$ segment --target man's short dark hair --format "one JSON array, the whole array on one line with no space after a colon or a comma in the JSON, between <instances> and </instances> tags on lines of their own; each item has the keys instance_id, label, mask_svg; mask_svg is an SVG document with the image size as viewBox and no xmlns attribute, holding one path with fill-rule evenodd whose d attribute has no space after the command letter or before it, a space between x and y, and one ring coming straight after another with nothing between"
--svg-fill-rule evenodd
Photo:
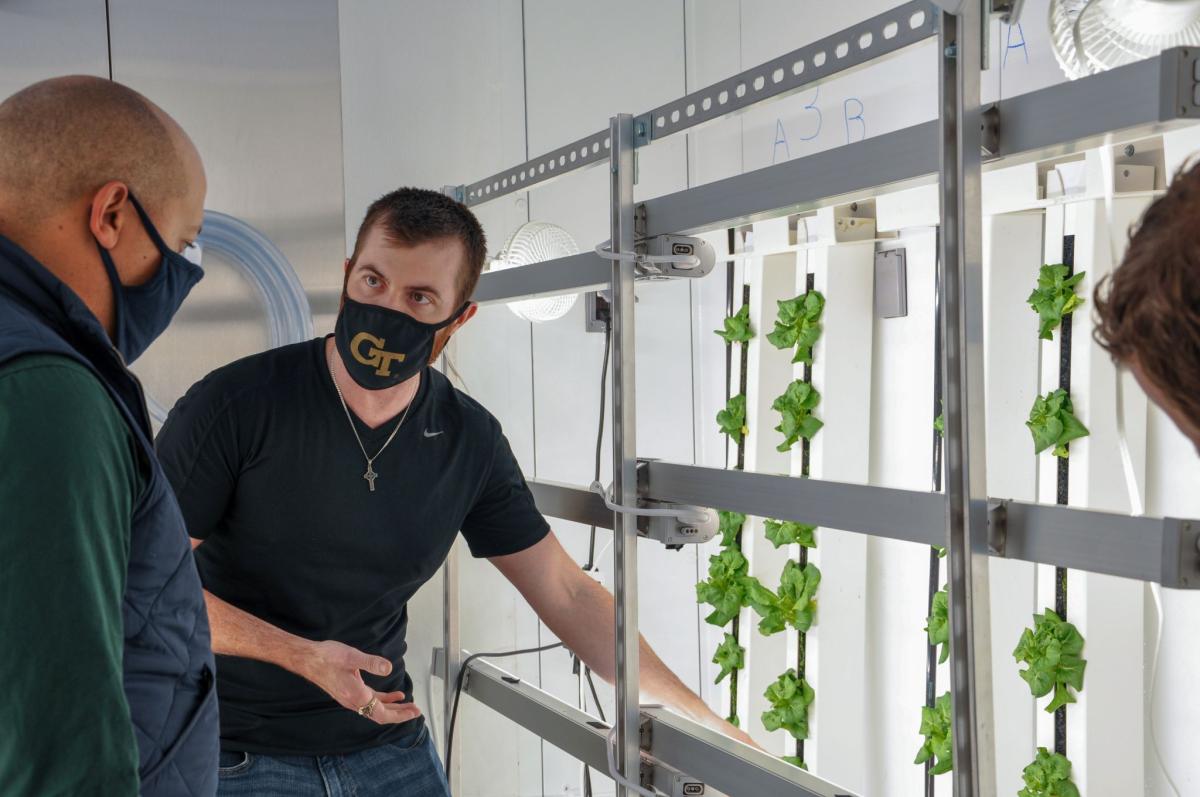
<instances>
[{"instance_id":1,"label":"man's short dark hair","mask_svg":"<svg viewBox=\"0 0 1200 797\"><path fill-rule=\"evenodd\" d=\"M459 295L458 303L465 302L473 294L484 265L487 249L486 237L476 217L466 206L437 191L408 187L404 187L388 193L371 204L357 233L351 264L355 263L371 230L378 226L387 240L395 245L412 246L439 239L452 238L459 240L463 245L466 257L456 281Z\"/></svg>"},{"instance_id":2,"label":"man's short dark hair","mask_svg":"<svg viewBox=\"0 0 1200 797\"><path fill-rule=\"evenodd\" d=\"M1095 340L1120 364L1136 363L1145 376L1194 423L1200 426L1200 211L1200 164L1178 172L1164 195L1147 208L1131 238L1122 263L1095 288L1095 304L1098 323L1094 332Z\"/></svg>"}]
</instances>

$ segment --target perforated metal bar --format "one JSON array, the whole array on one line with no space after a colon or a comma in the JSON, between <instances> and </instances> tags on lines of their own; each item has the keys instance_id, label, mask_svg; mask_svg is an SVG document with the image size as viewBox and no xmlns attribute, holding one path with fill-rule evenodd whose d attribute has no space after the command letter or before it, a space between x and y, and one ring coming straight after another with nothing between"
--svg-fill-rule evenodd
<instances>
[{"instance_id":1,"label":"perforated metal bar","mask_svg":"<svg viewBox=\"0 0 1200 797\"><path fill-rule=\"evenodd\" d=\"M777 98L930 38L936 33L937 14L929 0L915 0L860 23L636 117L635 145L639 146L726 115L739 112L761 101ZM470 207L540 184L575 170L607 161L611 142L607 128L462 188L461 200Z\"/></svg>"},{"instance_id":2,"label":"perforated metal bar","mask_svg":"<svg viewBox=\"0 0 1200 797\"><path fill-rule=\"evenodd\" d=\"M929 38L935 34L937 16L928 0L914 0L786 54L656 108L638 118L638 123L648 132L650 140L656 140L726 115L740 111L758 102L787 95L837 74L863 65L874 59L888 55Z\"/></svg>"},{"instance_id":3,"label":"perforated metal bar","mask_svg":"<svg viewBox=\"0 0 1200 797\"><path fill-rule=\"evenodd\" d=\"M609 132L607 128L475 183L465 186L463 193L463 203L470 206L495 199L504 195L533 186L585 166L608 162L611 143Z\"/></svg>"}]
</instances>

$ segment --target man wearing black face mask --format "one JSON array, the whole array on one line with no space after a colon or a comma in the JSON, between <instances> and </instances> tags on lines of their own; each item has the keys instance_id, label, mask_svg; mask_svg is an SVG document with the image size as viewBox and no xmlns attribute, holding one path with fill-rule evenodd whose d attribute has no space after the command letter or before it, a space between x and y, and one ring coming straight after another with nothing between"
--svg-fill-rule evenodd
<instances>
[{"instance_id":1,"label":"man wearing black face mask","mask_svg":"<svg viewBox=\"0 0 1200 797\"><path fill-rule=\"evenodd\" d=\"M444 774L415 706L410 701L411 681L404 669L407 600L438 570L460 530L476 557L487 557L519 590L562 641L603 678L613 676L613 598L566 555L540 514L496 419L429 365L476 308L469 301L486 256L482 228L467 208L435 192L403 188L376 201L367 212L346 270L342 307L332 336L253 356L213 372L180 400L158 436L158 449L187 519L212 616L221 706L222 746L219 794L447 795ZM707 709L643 643L641 653L643 694L748 741Z\"/></svg>"},{"instance_id":2,"label":"man wearing black face mask","mask_svg":"<svg viewBox=\"0 0 1200 797\"><path fill-rule=\"evenodd\" d=\"M216 790L217 711L208 625L200 584L177 503L154 454L142 390L127 367L164 329L202 272L179 253L198 236L206 187L201 158L186 135L162 110L128 88L98 78L72 77L38 83L0 103L0 464L0 790L6 795L207 795Z\"/></svg>"}]
</instances>

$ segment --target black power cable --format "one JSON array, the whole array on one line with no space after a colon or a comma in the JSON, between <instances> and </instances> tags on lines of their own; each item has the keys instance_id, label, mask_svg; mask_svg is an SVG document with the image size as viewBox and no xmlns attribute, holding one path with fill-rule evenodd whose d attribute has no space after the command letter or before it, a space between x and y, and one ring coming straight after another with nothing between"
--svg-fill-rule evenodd
<instances>
[{"instance_id":1,"label":"black power cable","mask_svg":"<svg viewBox=\"0 0 1200 797\"><path fill-rule=\"evenodd\" d=\"M942 266L940 256L935 265L934 316L934 344L935 358L933 415L936 420L943 410L943 366L942 310L940 296ZM932 709L936 703L938 657L937 646L927 642L926 659L926 706ZM940 557L945 552L931 546L929 557L929 577L927 597L927 616L932 614L934 596L940 591L941 574ZM943 488L943 436L936 428L932 428L932 480L934 492L941 492ZM935 797L935 784L932 772L933 762L932 757L924 765L925 797Z\"/></svg>"},{"instance_id":2,"label":"black power cable","mask_svg":"<svg viewBox=\"0 0 1200 797\"><path fill-rule=\"evenodd\" d=\"M459 701L470 663L477 659L484 658L501 658L543 652L565 646L561 641L544 646L510 651L471 654L463 662L457 675L451 713L448 723L447 732L446 757L445 768L448 773L450 769L453 749L453 738Z\"/></svg>"},{"instance_id":3,"label":"black power cable","mask_svg":"<svg viewBox=\"0 0 1200 797\"><path fill-rule=\"evenodd\" d=\"M471 654L463 662L456 679L453 703L447 727L447 736L445 770L450 771L452 758L454 732L459 702L469 664L476 659L485 658L499 658L538 653L565 647L561 641L548 645L511 651ZM606 406L606 380L611 351L611 327L606 319L605 328L605 344L600 383L600 411L595 453L595 479L599 481L602 453L602 444ZM599 716L602 721L606 721L592 676L590 668L584 665L583 671ZM596 527L592 525L590 534L588 560L583 570L590 572L594 569ZM588 777L586 786L590 791L590 777ZM575 656L577 666L581 659Z\"/></svg>"},{"instance_id":4,"label":"black power cable","mask_svg":"<svg viewBox=\"0 0 1200 797\"><path fill-rule=\"evenodd\" d=\"M605 345L600 378L599 415L594 462L594 482L600 480L603 435L606 415L606 383L611 350L611 325L606 317L605 322ZM596 709L602 721L606 721L592 677L591 670L576 656L575 663L575 673L578 677L580 665L589 686ZM596 526L590 526L588 557L583 569L590 573L595 569ZM592 797L592 787L590 775L590 768L584 765L584 797Z\"/></svg>"},{"instance_id":5,"label":"black power cable","mask_svg":"<svg viewBox=\"0 0 1200 797\"><path fill-rule=\"evenodd\" d=\"M610 324L606 319L605 324L605 345L600 379L599 418L595 449L594 466L594 480L599 481L601 468L602 444L606 412L606 382L611 350L612 337ZM596 528L593 524L590 528L588 557L583 569L589 572L594 568L595 547L596 539Z\"/></svg>"}]
</instances>

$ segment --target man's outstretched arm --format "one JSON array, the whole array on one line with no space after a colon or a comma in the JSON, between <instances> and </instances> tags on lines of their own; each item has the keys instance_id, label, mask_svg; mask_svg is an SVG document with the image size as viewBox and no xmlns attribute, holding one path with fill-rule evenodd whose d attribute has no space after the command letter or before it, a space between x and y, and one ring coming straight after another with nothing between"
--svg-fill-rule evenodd
<instances>
[{"instance_id":1,"label":"man's outstretched arm","mask_svg":"<svg viewBox=\"0 0 1200 797\"><path fill-rule=\"evenodd\" d=\"M514 584L539 616L559 639L605 681L612 683L615 679L615 620L613 595L587 575L564 551L554 534L550 533L533 546L514 554L489 558L491 562ZM755 744L748 735L719 717L664 664L642 637L640 643L640 685L643 701L661 703L681 714L748 744Z\"/></svg>"}]
</instances>

